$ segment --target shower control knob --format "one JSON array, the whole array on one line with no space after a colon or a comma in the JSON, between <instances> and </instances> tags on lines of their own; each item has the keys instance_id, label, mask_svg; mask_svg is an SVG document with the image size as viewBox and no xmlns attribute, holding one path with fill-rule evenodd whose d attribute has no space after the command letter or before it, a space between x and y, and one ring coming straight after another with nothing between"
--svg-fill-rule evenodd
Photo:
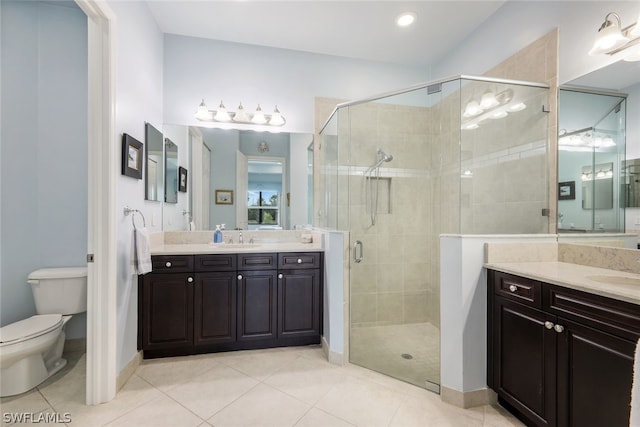
<instances>
[{"instance_id":1,"label":"shower control knob","mask_svg":"<svg viewBox=\"0 0 640 427\"><path fill-rule=\"evenodd\" d=\"M518 288L517 287L517 286L512 284L512 285L509 286L509 290L512 292L516 292Z\"/></svg>"},{"instance_id":2,"label":"shower control knob","mask_svg":"<svg viewBox=\"0 0 640 427\"><path fill-rule=\"evenodd\" d=\"M546 321L545 324L544 324L547 329L549 329L549 330L554 328L554 324L551 322L550 321Z\"/></svg>"},{"instance_id":3,"label":"shower control knob","mask_svg":"<svg viewBox=\"0 0 640 427\"><path fill-rule=\"evenodd\" d=\"M165 265L168 269L169 268L172 266L172 263L168 261L167 261Z\"/></svg>"}]
</instances>

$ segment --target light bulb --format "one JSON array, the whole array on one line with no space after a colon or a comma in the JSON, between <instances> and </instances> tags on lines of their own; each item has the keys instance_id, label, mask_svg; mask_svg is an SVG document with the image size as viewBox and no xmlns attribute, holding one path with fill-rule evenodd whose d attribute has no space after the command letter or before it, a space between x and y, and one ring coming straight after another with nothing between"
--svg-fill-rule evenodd
<instances>
[{"instance_id":1,"label":"light bulb","mask_svg":"<svg viewBox=\"0 0 640 427\"><path fill-rule=\"evenodd\" d=\"M207 120L211 120L211 113L206 106L204 99L203 99L200 104L195 115L195 118L202 121Z\"/></svg>"},{"instance_id":2,"label":"light bulb","mask_svg":"<svg viewBox=\"0 0 640 427\"><path fill-rule=\"evenodd\" d=\"M285 122L285 121L277 107L276 105L273 113L269 121L269 125L278 126L282 126Z\"/></svg>"},{"instance_id":3,"label":"light bulb","mask_svg":"<svg viewBox=\"0 0 640 427\"><path fill-rule=\"evenodd\" d=\"M249 122L251 121L249 117L244 109L242 105L242 103L240 103L236 112L233 118L233 121L238 122Z\"/></svg>"},{"instance_id":4,"label":"light bulb","mask_svg":"<svg viewBox=\"0 0 640 427\"><path fill-rule=\"evenodd\" d=\"M478 115L482 113L483 109L481 108L479 103L475 100L472 100L467 103L463 115L465 117L473 117Z\"/></svg>"},{"instance_id":5,"label":"light bulb","mask_svg":"<svg viewBox=\"0 0 640 427\"><path fill-rule=\"evenodd\" d=\"M496 98L495 94L489 90L488 90L482 95L480 103L480 107L485 110L492 108L500 104L499 103L499 102Z\"/></svg>"},{"instance_id":6,"label":"light bulb","mask_svg":"<svg viewBox=\"0 0 640 427\"><path fill-rule=\"evenodd\" d=\"M266 122L266 118L259 104L251 120L253 123L258 124L265 124Z\"/></svg>"},{"instance_id":7,"label":"light bulb","mask_svg":"<svg viewBox=\"0 0 640 427\"><path fill-rule=\"evenodd\" d=\"M225 122L232 120L224 105L222 101L221 102L215 115L214 118L216 121Z\"/></svg>"}]
</instances>

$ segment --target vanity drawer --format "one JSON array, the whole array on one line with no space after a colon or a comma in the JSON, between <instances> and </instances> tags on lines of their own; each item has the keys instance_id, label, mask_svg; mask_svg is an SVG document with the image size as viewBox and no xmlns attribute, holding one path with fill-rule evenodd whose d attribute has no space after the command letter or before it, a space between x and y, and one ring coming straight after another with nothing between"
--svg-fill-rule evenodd
<instances>
[{"instance_id":1,"label":"vanity drawer","mask_svg":"<svg viewBox=\"0 0 640 427\"><path fill-rule=\"evenodd\" d=\"M154 255L152 258L152 273L185 272L192 272L194 265L194 255Z\"/></svg>"},{"instance_id":2,"label":"vanity drawer","mask_svg":"<svg viewBox=\"0 0 640 427\"><path fill-rule=\"evenodd\" d=\"M522 303L529 306L537 308L542 308L542 300L541 296L542 290L542 286L541 282L496 271L494 274L494 293L505 298Z\"/></svg>"},{"instance_id":3,"label":"vanity drawer","mask_svg":"<svg viewBox=\"0 0 640 427\"><path fill-rule=\"evenodd\" d=\"M555 285L544 284L544 310L570 320L576 321L613 334L635 341L640 337L640 305L601 296Z\"/></svg>"},{"instance_id":4,"label":"vanity drawer","mask_svg":"<svg viewBox=\"0 0 640 427\"><path fill-rule=\"evenodd\" d=\"M195 271L199 272L218 271L235 271L237 268L237 257L235 253L233 254L223 254L201 255L195 255Z\"/></svg>"},{"instance_id":5,"label":"vanity drawer","mask_svg":"<svg viewBox=\"0 0 640 427\"><path fill-rule=\"evenodd\" d=\"M295 253L282 253L278 254L278 269L301 269L320 268L320 260L321 254L317 252L309 252L307 253L297 252Z\"/></svg>"},{"instance_id":6,"label":"vanity drawer","mask_svg":"<svg viewBox=\"0 0 640 427\"><path fill-rule=\"evenodd\" d=\"M238 259L238 270L263 270L276 269L276 253L241 253L237 255Z\"/></svg>"}]
</instances>

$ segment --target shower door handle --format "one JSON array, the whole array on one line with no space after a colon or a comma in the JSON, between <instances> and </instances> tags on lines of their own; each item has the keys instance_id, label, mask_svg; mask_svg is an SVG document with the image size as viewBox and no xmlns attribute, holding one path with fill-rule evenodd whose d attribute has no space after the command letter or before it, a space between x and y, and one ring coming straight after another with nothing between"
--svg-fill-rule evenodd
<instances>
[{"instance_id":1,"label":"shower door handle","mask_svg":"<svg viewBox=\"0 0 640 427\"><path fill-rule=\"evenodd\" d=\"M358 240L354 243L353 250L353 254L354 260L357 264L358 263L362 262L364 254L363 251L363 245L362 241ZM358 248L359 250L359 256L358 253Z\"/></svg>"}]
</instances>

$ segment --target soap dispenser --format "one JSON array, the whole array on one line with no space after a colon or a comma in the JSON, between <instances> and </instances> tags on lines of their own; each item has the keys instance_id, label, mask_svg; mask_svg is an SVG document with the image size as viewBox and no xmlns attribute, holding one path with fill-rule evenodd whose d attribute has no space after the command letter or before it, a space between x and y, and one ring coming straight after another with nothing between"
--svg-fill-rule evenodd
<instances>
[{"instance_id":1,"label":"soap dispenser","mask_svg":"<svg viewBox=\"0 0 640 427\"><path fill-rule=\"evenodd\" d=\"M214 232L213 238L213 242L216 243L222 243L223 239L222 232L220 228L220 225L216 225L216 228Z\"/></svg>"}]
</instances>

